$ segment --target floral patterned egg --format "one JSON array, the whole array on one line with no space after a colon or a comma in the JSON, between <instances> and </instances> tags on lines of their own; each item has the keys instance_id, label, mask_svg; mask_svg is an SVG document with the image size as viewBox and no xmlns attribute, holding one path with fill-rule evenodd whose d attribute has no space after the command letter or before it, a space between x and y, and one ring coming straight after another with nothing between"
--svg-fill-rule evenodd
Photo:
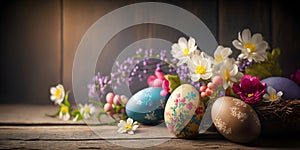
<instances>
[{"instance_id":1,"label":"floral patterned egg","mask_svg":"<svg viewBox=\"0 0 300 150\"><path fill-rule=\"evenodd\" d=\"M199 94L198 90L191 85L187 84L183 84L175 89L170 96L167 102L165 109L164 116L166 125L169 131L178 137L182 138L186 138L195 136L199 134L198 129L199 131L199 128L200 122L204 114L204 104L200 100Z\"/></svg>"},{"instance_id":2,"label":"floral patterned egg","mask_svg":"<svg viewBox=\"0 0 300 150\"><path fill-rule=\"evenodd\" d=\"M243 101L232 97L225 96L217 99L212 106L211 115L213 122L216 128L219 132L221 134L226 138L234 142L242 143L246 143L254 141L260 135L261 131L261 125L258 116L251 106L247 104Z\"/></svg>"},{"instance_id":3,"label":"floral patterned egg","mask_svg":"<svg viewBox=\"0 0 300 150\"><path fill-rule=\"evenodd\" d=\"M166 97L162 97L160 94L162 88L149 87L142 90L134 94L128 101L126 105L126 113L130 118L143 124L154 125L163 122L164 118L163 117L164 112L164 108L166 101Z\"/></svg>"}]
</instances>

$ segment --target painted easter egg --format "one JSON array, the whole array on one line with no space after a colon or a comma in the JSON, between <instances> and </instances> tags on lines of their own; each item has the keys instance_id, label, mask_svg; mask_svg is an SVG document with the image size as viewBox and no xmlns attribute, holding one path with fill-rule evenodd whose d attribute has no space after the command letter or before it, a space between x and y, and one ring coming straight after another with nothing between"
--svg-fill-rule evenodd
<instances>
[{"instance_id":1,"label":"painted easter egg","mask_svg":"<svg viewBox=\"0 0 300 150\"><path fill-rule=\"evenodd\" d=\"M298 85L293 81L287 78L283 77L270 77L265 79L264 79L260 82L265 82L267 85L272 87L277 91L282 91L283 93L282 99L300 99L300 89Z\"/></svg>"},{"instance_id":2,"label":"painted easter egg","mask_svg":"<svg viewBox=\"0 0 300 150\"><path fill-rule=\"evenodd\" d=\"M167 98L160 95L162 88L154 87L149 87L135 93L128 101L126 105L126 113L130 118L143 124L154 125L163 122L164 118L163 117L164 112L164 108Z\"/></svg>"},{"instance_id":3,"label":"painted easter egg","mask_svg":"<svg viewBox=\"0 0 300 150\"><path fill-rule=\"evenodd\" d=\"M198 131L201 120L204 114L204 104L200 100L199 94L198 90L191 85L187 84L183 84L178 87L173 91L168 100L165 109L164 116L166 125L169 131L179 138L187 138L196 136L200 133Z\"/></svg>"},{"instance_id":4,"label":"painted easter egg","mask_svg":"<svg viewBox=\"0 0 300 150\"><path fill-rule=\"evenodd\" d=\"M214 103L212 107L211 114L212 120L216 128L219 132L221 134L226 138L234 142L241 143L248 143L253 141L258 138L261 132L261 124L257 114L251 106L247 104L243 101L232 97L225 96L217 99Z\"/></svg>"}]
</instances>

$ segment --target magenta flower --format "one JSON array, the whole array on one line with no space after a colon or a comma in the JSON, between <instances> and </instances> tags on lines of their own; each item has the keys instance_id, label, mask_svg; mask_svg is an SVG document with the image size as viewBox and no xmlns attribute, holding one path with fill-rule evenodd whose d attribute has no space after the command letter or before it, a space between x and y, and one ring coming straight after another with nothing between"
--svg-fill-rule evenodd
<instances>
[{"instance_id":1,"label":"magenta flower","mask_svg":"<svg viewBox=\"0 0 300 150\"><path fill-rule=\"evenodd\" d=\"M246 75L242 77L240 84L234 83L232 87L233 91L240 96L240 98L244 100L246 103L253 104L261 100L261 99L265 93L266 89L266 85L265 83L261 83L258 77L251 77L250 75Z\"/></svg>"},{"instance_id":2,"label":"magenta flower","mask_svg":"<svg viewBox=\"0 0 300 150\"><path fill-rule=\"evenodd\" d=\"M300 69L297 69L297 70L295 74L291 74L290 76L291 80L293 80L300 88Z\"/></svg>"}]
</instances>

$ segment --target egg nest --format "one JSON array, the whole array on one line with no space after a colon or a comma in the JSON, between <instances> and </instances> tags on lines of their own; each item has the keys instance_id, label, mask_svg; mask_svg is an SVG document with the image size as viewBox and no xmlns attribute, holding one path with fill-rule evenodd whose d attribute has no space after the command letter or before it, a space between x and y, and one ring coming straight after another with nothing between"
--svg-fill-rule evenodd
<instances>
[{"instance_id":1,"label":"egg nest","mask_svg":"<svg viewBox=\"0 0 300 150\"><path fill-rule=\"evenodd\" d=\"M281 100L280 102L271 104L269 103L262 102L254 106L254 108L256 111L261 121L263 133L268 134L281 133L285 133L289 134L297 132L299 133L300 131L299 126L300 128L300 100Z\"/></svg>"}]
</instances>

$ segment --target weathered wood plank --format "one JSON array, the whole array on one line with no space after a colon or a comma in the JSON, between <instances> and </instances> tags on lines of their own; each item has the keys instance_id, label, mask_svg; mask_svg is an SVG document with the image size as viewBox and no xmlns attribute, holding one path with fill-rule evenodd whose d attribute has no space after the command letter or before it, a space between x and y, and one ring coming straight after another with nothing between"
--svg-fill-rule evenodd
<instances>
[{"instance_id":1,"label":"weathered wood plank","mask_svg":"<svg viewBox=\"0 0 300 150\"><path fill-rule=\"evenodd\" d=\"M125 147L119 145L115 145L111 143L104 140L98 140L76 141L30 141L8 140L2 140L0 143L0 148L7 149L114 149L118 150L129 149L137 149L139 148ZM206 140L201 141L189 140L172 139L162 144L151 147L143 147L143 149L159 149L163 150L184 149L248 149L263 149L261 148L249 147L232 143L226 141ZM120 141L125 145L129 143L136 143L141 144L149 142L149 140L132 140Z\"/></svg>"},{"instance_id":2,"label":"weathered wood plank","mask_svg":"<svg viewBox=\"0 0 300 150\"><path fill-rule=\"evenodd\" d=\"M300 53L299 54L300 47L299 43L300 39L299 34L300 34L300 30L299 26L300 26L299 18L297 14L299 14L299 10L297 7L298 5L293 1L281 1L275 0L277 1L272 1L272 31L273 45L272 45L274 48L279 47L281 50L281 54L279 58L279 59L283 73L284 76L289 77L290 74L295 72L297 71L295 70L300 68L300 61L299 57Z\"/></svg>"},{"instance_id":3,"label":"weathered wood plank","mask_svg":"<svg viewBox=\"0 0 300 150\"><path fill-rule=\"evenodd\" d=\"M246 1L232 0L228 1L220 0L219 3L219 43L222 45L232 47L232 41L238 37L238 32L242 31L243 29L248 28L254 33L262 33L263 37L269 42L271 42L271 35L270 30L271 32L270 23L271 25L270 18L270 7L269 1L262 1L258 0L250 1ZM234 50L234 57L241 52L238 50Z\"/></svg>"},{"instance_id":4,"label":"weathered wood plank","mask_svg":"<svg viewBox=\"0 0 300 150\"><path fill-rule=\"evenodd\" d=\"M0 0L0 46L0 59L1 69L0 78L1 82L0 91L0 103L21 103L50 104L49 100L49 87L57 84L60 80L60 69L61 63L60 58L61 54L60 47L61 42L60 33L61 18L60 15L60 1L58 0L47 1L31 0L24 1L20 0L11 1L7 0Z\"/></svg>"}]
</instances>

